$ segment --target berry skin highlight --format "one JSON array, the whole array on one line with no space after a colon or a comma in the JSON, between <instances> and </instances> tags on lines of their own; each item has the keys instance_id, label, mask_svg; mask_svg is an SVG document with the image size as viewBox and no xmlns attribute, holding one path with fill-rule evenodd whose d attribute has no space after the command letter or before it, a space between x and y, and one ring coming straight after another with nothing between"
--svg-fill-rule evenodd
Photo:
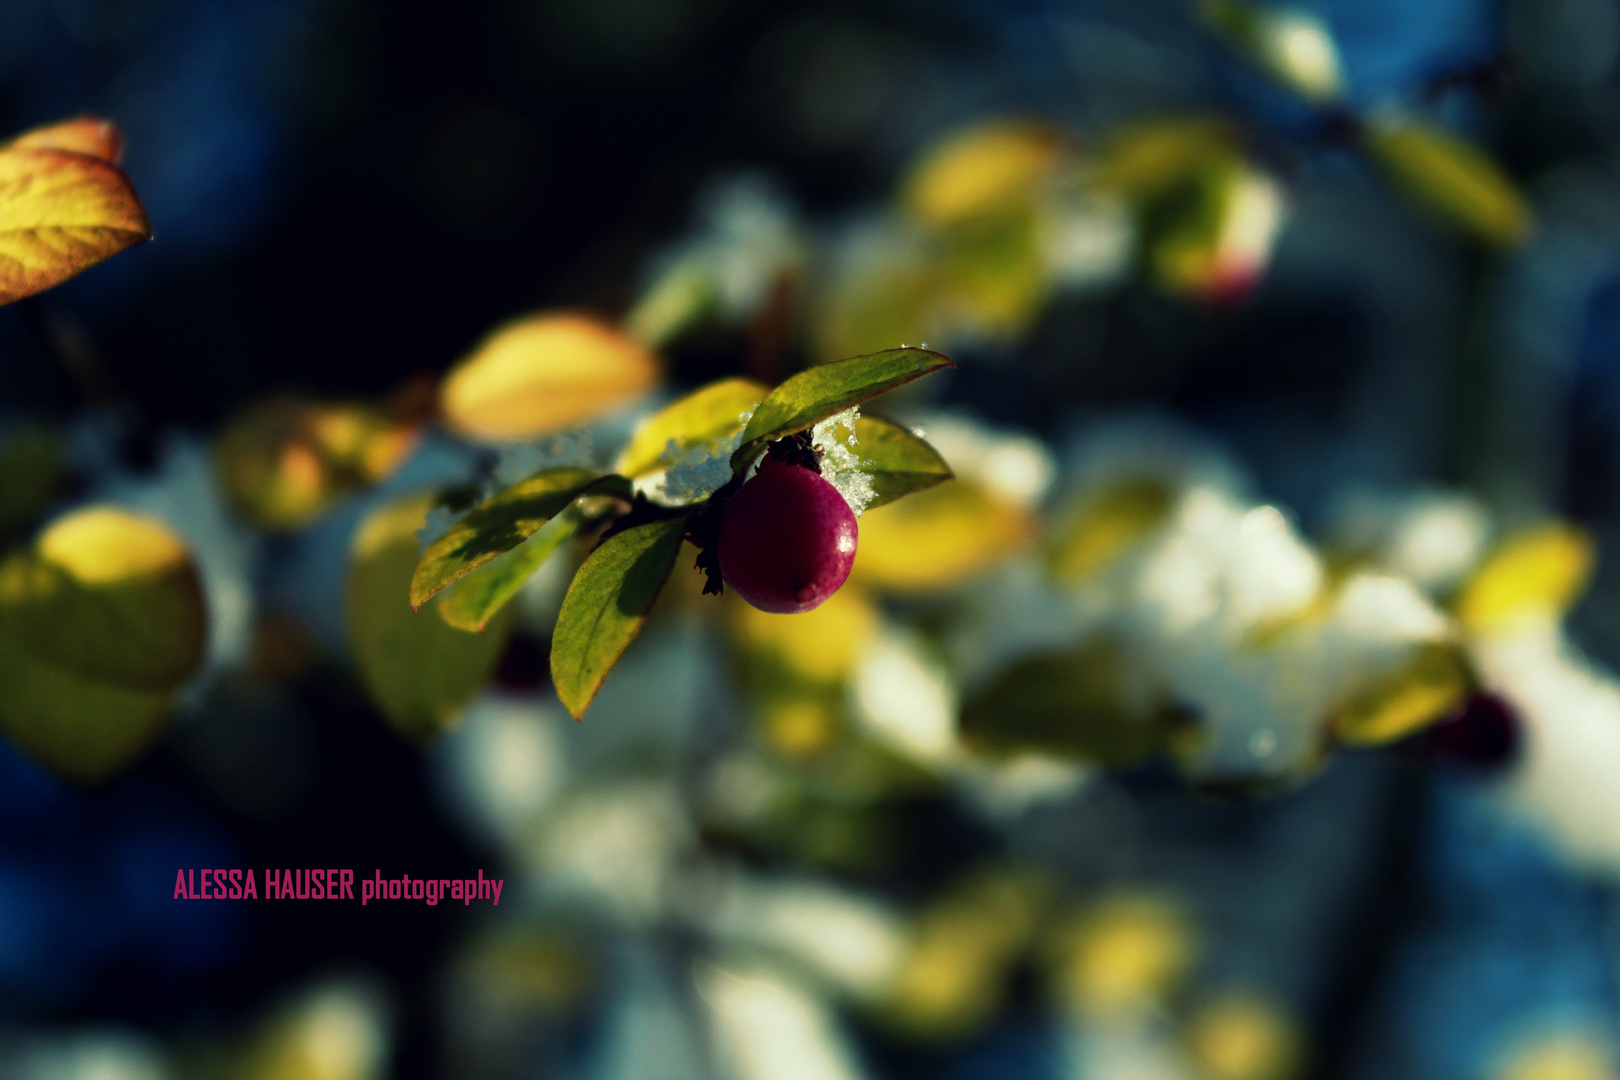
<instances>
[{"instance_id":1,"label":"berry skin highlight","mask_svg":"<svg viewBox=\"0 0 1620 1080\"><path fill-rule=\"evenodd\" d=\"M805 466L768 458L728 502L722 517L718 540L718 559L724 581L752 606L771 613L803 613L820 605L843 585L853 565L858 537L856 517L836 487Z\"/></svg>"}]
</instances>

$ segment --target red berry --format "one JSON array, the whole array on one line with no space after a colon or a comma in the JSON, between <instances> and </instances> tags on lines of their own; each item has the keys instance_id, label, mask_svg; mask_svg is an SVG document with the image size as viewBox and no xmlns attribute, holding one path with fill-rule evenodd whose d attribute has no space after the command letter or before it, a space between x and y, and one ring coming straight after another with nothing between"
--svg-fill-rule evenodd
<instances>
[{"instance_id":1,"label":"red berry","mask_svg":"<svg viewBox=\"0 0 1620 1080\"><path fill-rule=\"evenodd\" d=\"M735 493L724 510L718 535L718 558L724 582L755 608L774 613L803 613L820 605L843 585L853 565L857 540L856 518L839 491L815 472L800 465L770 459Z\"/></svg>"}]
</instances>

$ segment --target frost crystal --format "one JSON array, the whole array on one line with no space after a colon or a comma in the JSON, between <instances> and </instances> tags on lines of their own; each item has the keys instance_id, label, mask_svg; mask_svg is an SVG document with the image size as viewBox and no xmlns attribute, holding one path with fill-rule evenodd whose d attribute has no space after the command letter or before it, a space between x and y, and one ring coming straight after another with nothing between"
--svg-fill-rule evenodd
<instances>
[{"instance_id":1,"label":"frost crystal","mask_svg":"<svg viewBox=\"0 0 1620 1080\"><path fill-rule=\"evenodd\" d=\"M739 415L739 426L734 435L717 443L681 448L674 438L666 443L665 455L671 462L650 497L661 505L674 506L686 505L707 498L732 478L730 456L740 444L744 430L753 414L750 410Z\"/></svg>"},{"instance_id":2,"label":"frost crystal","mask_svg":"<svg viewBox=\"0 0 1620 1080\"><path fill-rule=\"evenodd\" d=\"M686 505L707 498L732 478L730 456L741 443L743 431L752 415L752 411L741 414L738 432L721 442L682 449L673 438L666 444L665 457L672 462L649 494L654 501L667 506ZM859 415L859 407L853 407L823 421L812 429L811 443L824 454L820 473L841 495L858 517L876 495L870 475L862 470L860 458L851 448L857 445L855 423Z\"/></svg>"},{"instance_id":3,"label":"frost crystal","mask_svg":"<svg viewBox=\"0 0 1620 1080\"><path fill-rule=\"evenodd\" d=\"M488 495L525 479L542 469L562 467L595 468L598 463L590 432L584 429L578 429L540 440L505 444L498 449L499 456L493 472L494 489Z\"/></svg>"},{"instance_id":4,"label":"frost crystal","mask_svg":"<svg viewBox=\"0 0 1620 1080\"><path fill-rule=\"evenodd\" d=\"M851 449L857 445L856 422L860 414L858 405L828 418L813 427L811 437L812 444L823 452L821 475L839 492L858 518L876 495L870 474L862 470L860 457ZM847 436L839 436L839 427L847 431Z\"/></svg>"},{"instance_id":5,"label":"frost crystal","mask_svg":"<svg viewBox=\"0 0 1620 1080\"><path fill-rule=\"evenodd\" d=\"M481 490L461 510L453 510L443 505L435 505L429 509L424 526L417 531L419 547L423 550L447 533L451 527L474 507L502 491L544 469L564 467L601 468L589 429L576 429L553 436L532 441L504 443L497 448L497 458L492 470L479 483Z\"/></svg>"}]
</instances>

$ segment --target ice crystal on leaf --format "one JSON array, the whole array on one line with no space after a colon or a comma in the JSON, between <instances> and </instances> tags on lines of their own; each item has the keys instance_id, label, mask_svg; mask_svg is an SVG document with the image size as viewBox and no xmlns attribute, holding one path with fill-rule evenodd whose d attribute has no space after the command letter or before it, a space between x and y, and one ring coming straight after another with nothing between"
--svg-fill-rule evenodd
<instances>
[{"instance_id":1,"label":"ice crystal on leaf","mask_svg":"<svg viewBox=\"0 0 1620 1080\"><path fill-rule=\"evenodd\" d=\"M492 476L493 486L485 495L492 495L535 474L542 469L566 467L597 468L599 463L590 431L582 428L531 441L508 443L500 447Z\"/></svg>"},{"instance_id":2,"label":"ice crystal on leaf","mask_svg":"<svg viewBox=\"0 0 1620 1080\"><path fill-rule=\"evenodd\" d=\"M859 456L853 448L857 446L856 423L860 414L859 406L854 406L815 425L811 434L812 445L822 452L821 474L840 494L858 518L876 495L870 474L864 471Z\"/></svg>"},{"instance_id":3,"label":"ice crystal on leaf","mask_svg":"<svg viewBox=\"0 0 1620 1080\"><path fill-rule=\"evenodd\" d=\"M666 454L673 462L647 493L656 503L668 506L688 505L706 499L732 478L730 456L740 444L743 432L753 414L750 410L740 414L738 430L732 435L720 442L682 449L673 437L666 445Z\"/></svg>"}]
</instances>

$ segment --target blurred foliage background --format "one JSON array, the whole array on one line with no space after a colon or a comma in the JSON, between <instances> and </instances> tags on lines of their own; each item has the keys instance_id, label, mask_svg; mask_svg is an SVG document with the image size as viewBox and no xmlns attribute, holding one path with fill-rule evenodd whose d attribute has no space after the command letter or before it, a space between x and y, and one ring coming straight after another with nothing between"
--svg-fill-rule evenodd
<instances>
[{"instance_id":1,"label":"blurred foliage background","mask_svg":"<svg viewBox=\"0 0 1620 1080\"><path fill-rule=\"evenodd\" d=\"M1620 849L1620 577L1620 8L1611 0L1304 0L1287 8L1211 0L884 0L753 5L727 0L501 0L461 6L373 0L8 0L0 6L0 134L91 111L117 121L156 239L0 315L0 1067L0 1078L182 1078L565 1077L579 1080L1378 1077L1578 1080L1619 1076L1615 877ZM924 342L959 364L883 404L937 446L958 479L866 516L851 584L815 613L781 618L703 596L687 559L583 725L567 720L544 660L574 547L551 559L478 638L404 602L426 530L450 525L433 491L516 481L546 462L610 461L654 408L722 377L772 385L812 362ZM176 867L324 867L508 879L501 907L172 901ZM621 332L618 366L565 401L553 382L479 384L479 342L516 315L576 309ZM144 619L140 649L96 649L96 619Z\"/></svg>"}]
</instances>

